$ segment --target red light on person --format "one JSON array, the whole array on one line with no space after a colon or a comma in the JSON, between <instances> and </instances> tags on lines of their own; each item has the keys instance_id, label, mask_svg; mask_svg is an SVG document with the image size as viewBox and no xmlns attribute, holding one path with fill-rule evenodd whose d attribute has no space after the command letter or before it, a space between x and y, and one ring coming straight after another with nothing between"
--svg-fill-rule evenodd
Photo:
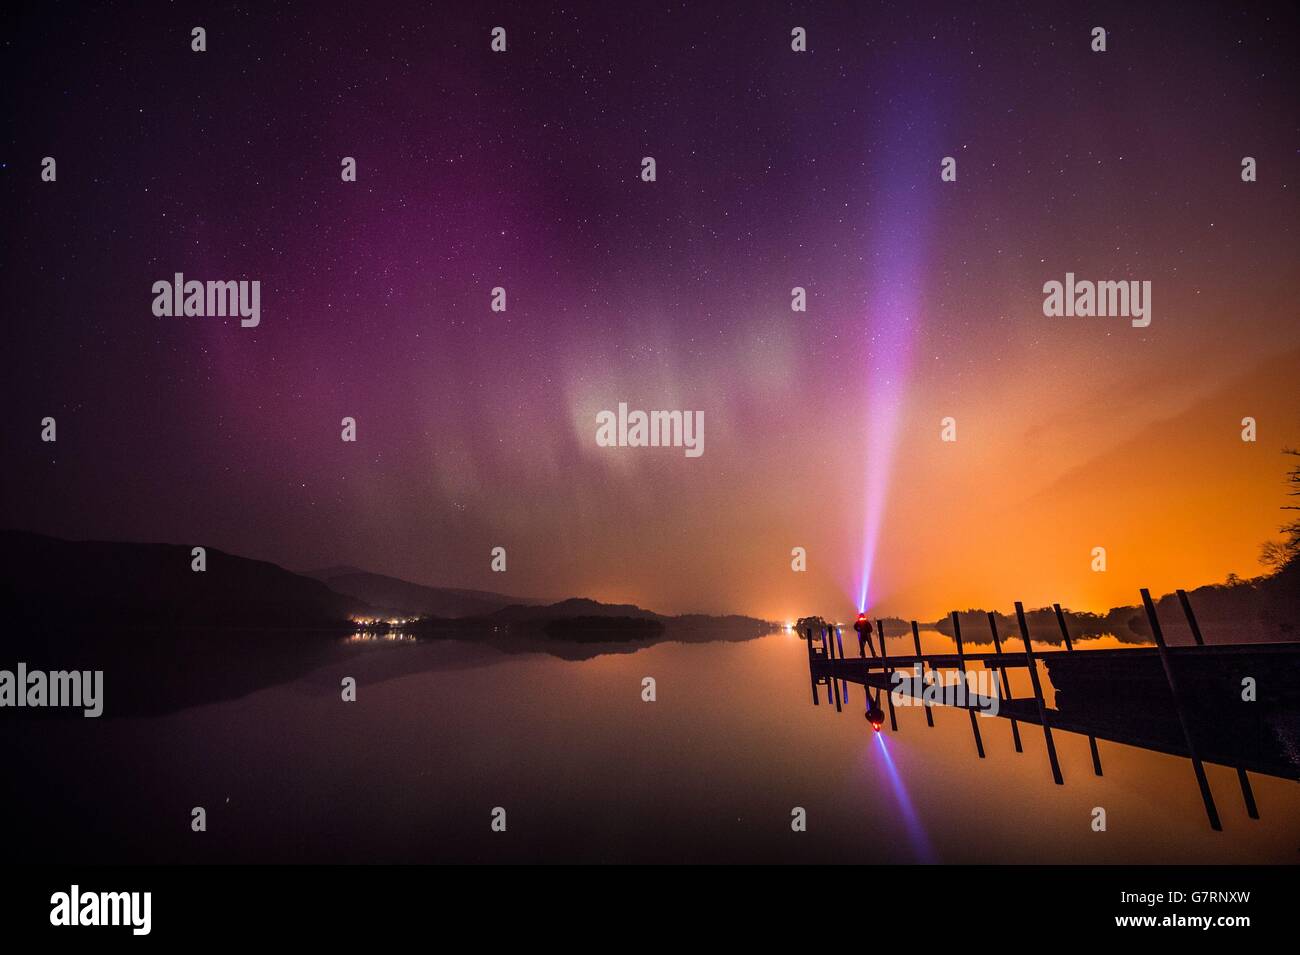
<instances>
[{"instance_id":1,"label":"red light on person","mask_svg":"<svg viewBox=\"0 0 1300 955\"><path fill-rule=\"evenodd\" d=\"M871 724L875 732L881 732L884 717L884 713L880 707L879 702L869 697L866 717Z\"/></svg>"}]
</instances>

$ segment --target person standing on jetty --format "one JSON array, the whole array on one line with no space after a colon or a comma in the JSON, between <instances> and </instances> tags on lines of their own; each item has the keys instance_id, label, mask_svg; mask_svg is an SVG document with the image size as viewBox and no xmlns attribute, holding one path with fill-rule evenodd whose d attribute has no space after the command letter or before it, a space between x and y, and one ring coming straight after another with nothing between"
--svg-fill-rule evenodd
<instances>
[{"instance_id":1,"label":"person standing on jetty","mask_svg":"<svg viewBox=\"0 0 1300 955\"><path fill-rule=\"evenodd\" d=\"M872 657L877 656L871 638L871 623L864 613L860 613L853 626L858 635L860 657L866 658L866 649L870 648Z\"/></svg>"}]
</instances>

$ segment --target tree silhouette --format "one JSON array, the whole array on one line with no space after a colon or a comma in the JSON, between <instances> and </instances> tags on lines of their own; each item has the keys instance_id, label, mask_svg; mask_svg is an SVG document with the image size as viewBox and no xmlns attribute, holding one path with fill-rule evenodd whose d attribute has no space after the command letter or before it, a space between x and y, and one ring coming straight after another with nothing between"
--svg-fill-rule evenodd
<instances>
[{"instance_id":1,"label":"tree silhouette","mask_svg":"<svg viewBox=\"0 0 1300 955\"><path fill-rule=\"evenodd\" d=\"M1262 545L1260 559L1261 563L1277 572L1291 565L1300 558L1300 518L1289 521L1279 529L1285 538L1280 541L1268 541ZM1287 476L1288 497L1300 497L1300 463L1290 469ZM1300 457L1300 449L1284 448L1284 454ZM1300 510L1300 505L1284 504L1281 509L1292 511Z\"/></svg>"}]
</instances>

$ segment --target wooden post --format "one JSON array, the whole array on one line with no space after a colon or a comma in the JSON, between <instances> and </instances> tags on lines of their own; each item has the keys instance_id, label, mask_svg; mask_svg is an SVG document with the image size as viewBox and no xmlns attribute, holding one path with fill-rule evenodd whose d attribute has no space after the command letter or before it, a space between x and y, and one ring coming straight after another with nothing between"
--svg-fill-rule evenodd
<instances>
[{"instance_id":1,"label":"wooden post","mask_svg":"<svg viewBox=\"0 0 1300 955\"><path fill-rule=\"evenodd\" d=\"M924 692L925 682L925 661L921 659L922 655L921 644L919 638L917 622L913 619L911 626L916 655L919 660L918 664L921 677L922 693ZM930 705L927 701L923 705L928 726L934 727L934 720Z\"/></svg>"},{"instance_id":2,"label":"wooden post","mask_svg":"<svg viewBox=\"0 0 1300 955\"><path fill-rule=\"evenodd\" d=\"M985 758L985 753L978 725L978 718L974 709L969 706L969 684L967 677L960 626L957 611L952 611L951 615L962 682L963 692L962 696L967 708L979 758Z\"/></svg>"},{"instance_id":3,"label":"wooden post","mask_svg":"<svg viewBox=\"0 0 1300 955\"><path fill-rule=\"evenodd\" d=\"M996 623L996 617L994 612L988 612L988 619L996 653L1001 657L1002 651ZM1016 719L1012 716L1010 720L1015 750L1018 754L1023 752L1022 744ZM1004 698L1009 701L1011 697L1008 674L1004 663L1000 668L1002 690Z\"/></svg>"},{"instance_id":4,"label":"wooden post","mask_svg":"<svg viewBox=\"0 0 1300 955\"><path fill-rule=\"evenodd\" d=\"M840 693L840 680L835 678L834 671L828 669L828 692L833 698L837 713L842 712L842 703ZM828 661L833 660L835 652L834 643L829 626L823 632L823 639Z\"/></svg>"},{"instance_id":5,"label":"wooden post","mask_svg":"<svg viewBox=\"0 0 1300 955\"><path fill-rule=\"evenodd\" d=\"M839 659L844 659L844 651L842 641L842 632L837 624L833 628L837 644ZM849 701L848 690L849 683L845 680L841 680L841 693L843 701L846 705Z\"/></svg>"},{"instance_id":6,"label":"wooden post","mask_svg":"<svg viewBox=\"0 0 1300 955\"><path fill-rule=\"evenodd\" d=\"M1032 650L1029 633L1022 603L1016 600L1015 605L1018 623L1024 645L1028 669L1036 700L1040 721L1042 726L1054 780L1056 784L1063 785L1063 779L1047 715L1037 668L1037 662Z\"/></svg>"},{"instance_id":7,"label":"wooden post","mask_svg":"<svg viewBox=\"0 0 1300 955\"><path fill-rule=\"evenodd\" d=\"M1259 819L1258 809L1254 798L1252 788L1246 770L1239 767L1237 773L1248 815L1252 819Z\"/></svg>"},{"instance_id":8,"label":"wooden post","mask_svg":"<svg viewBox=\"0 0 1300 955\"><path fill-rule=\"evenodd\" d=\"M1064 619L1062 610L1059 603L1054 603L1053 607L1058 624L1063 637L1065 646L1067 651L1073 651L1072 642Z\"/></svg>"},{"instance_id":9,"label":"wooden post","mask_svg":"<svg viewBox=\"0 0 1300 955\"><path fill-rule=\"evenodd\" d=\"M886 681L885 691L887 700L891 727L891 731L898 732L895 709L892 698L892 671L888 666L888 657L882 620L877 619L876 627L881 646L881 655Z\"/></svg>"},{"instance_id":10,"label":"wooden post","mask_svg":"<svg viewBox=\"0 0 1300 955\"><path fill-rule=\"evenodd\" d=\"M1197 620L1194 614L1185 591L1179 588L1176 592L1185 615L1189 623L1196 645L1203 646L1204 642Z\"/></svg>"},{"instance_id":11,"label":"wooden post","mask_svg":"<svg viewBox=\"0 0 1300 955\"><path fill-rule=\"evenodd\" d=\"M1182 705L1177 681L1171 663L1168 651L1150 594L1147 588L1142 588L1140 592L1165 673L1168 685L1174 700L1175 708L1192 762L1194 771L1212 829L1222 832L1222 827L1204 769L1193 740Z\"/></svg>"},{"instance_id":12,"label":"wooden post","mask_svg":"<svg viewBox=\"0 0 1300 955\"><path fill-rule=\"evenodd\" d=\"M1067 626L1059 603L1054 603L1053 608L1068 652L1072 652L1073 648ZM1089 735L1088 738L1095 775L1101 777L1103 773L1097 744L1095 736Z\"/></svg>"},{"instance_id":13,"label":"wooden post","mask_svg":"<svg viewBox=\"0 0 1300 955\"><path fill-rule=\"evenodd\" d=\"M819 705L819 698L817 678L814 668L813 630L810 626L806 632L806 641L807 645L812 693L814 705Z\"/></svg>"}]
</instances>

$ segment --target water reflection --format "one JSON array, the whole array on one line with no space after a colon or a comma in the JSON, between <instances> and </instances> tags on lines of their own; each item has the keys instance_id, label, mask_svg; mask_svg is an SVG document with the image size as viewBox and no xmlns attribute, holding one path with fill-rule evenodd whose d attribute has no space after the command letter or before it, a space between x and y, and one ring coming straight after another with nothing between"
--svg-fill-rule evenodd
<instances>
[{"instance_id":1,"label":"water reflection","mask_svg":"<svg viewBox=\"0 0 1300 955\"><path fill-rule=\"evenodd\" d=\"M194 685L183 708L126 718L0 721L0 746L24 772L0 776L0 811L24 821L6 844L17 859L97 862L422 862L439 861L977 863L1295 862L1300 844L1300 786L1250 770L1261 821L1251 821L1240 799L1219 798L1225 834L1210 831L1185 758L1097 738L1107 775L1095 777L1085 737L1061 730L1056 743L1066 786L1053 785L1039 727L1025 722L1018 754L1005 724L983 717L985 760L978 760L966 715L948 708L897 708L898 732L873 733L863 716L862 687L851 685L844 715L809 705L805 645L781 634L743 642L663 643L637 650L572 660L460 641L353 642L338 633L319 643L270 631L252 635L232 654L228 634L204 663L224 667L219 693L197 706ZM1205 768L1216 796L1236 791L1235 770L1208 762ZM184 660L159 651L149 685L154 695ZM196 839L188 828L189 810L207 807L211 839ZM106 672L108 706L123 702L125 670ZM492 833L487 821L494 805L509 808L509 834ZM953 650L949 637L920 631L925 650ZM1093 832L1090 813L1099 805L1108 810L1109 832ZM357 703L341 702L340 681L356 678ZM912 642L910 635L888 638L888 653L900 656ZM807 832L790 830L793 807L807 809ZM1014 698L1026 695L1024 670L1011 674ZM642 700L642 680L657 680L657 701ZM1055 697L1064 717L1068 690Z\"/></svg>"},{"instance_id":2,"label":"water reflection","mask_svg":"<svg viewBox=\"0 0 1300 955\"><path fill-rule=\"evenodd\" d=\"M415 635L407 632L386 630L382 632L360 630L347 637L347 643L414 643L417 639Z\"/></svg>"},{"instance_id":3,"label":"water reflection","mask_svg":"<svg viewBox=\"0 0 1300 955\"><path fill-rule=\"evenodd\" d=\"M1300 751L1296 744L1300 718L1298 646L1291 644L1252 644L1166 647L1157 629L1157 646L1076 651L1058 608L1065 651L1036 649L1021 614L1023 653L1002 647L994 614L987 615L994 653L966 653L959 619L953 614L951 638L933 632L925 650L914 622L912 648L892 650L881 625L876 627L881 653L859 638L859 658L845 658L841 626L801 620L814 706L821 705L820 687L825 688L826 703L842 713L852 683L868 689L867 720L880 732L883 718L872 696L889 691L889 728L899 731L895 707L924 706L928 726L933 727L933 705L967 710L976 754L981 761L986 755L977 715L1008 720L1016 753L1023 752L1019 723L1039 725L1054 783L1064 784L1053 731L1087 737L1094 776L1104 776L1098 739L1188 759L1210 829L1222 829L1219 808L1204 765L1215 762L1234 770L1244 810L1252 821L1261 818L1249 773L1300 780ZM1002 696L953 696L936 692L938 687L953 683L994 688ZM1020 670L1020 693L1014 693L1009 671Z\"/></svg>"}]
</instances>

